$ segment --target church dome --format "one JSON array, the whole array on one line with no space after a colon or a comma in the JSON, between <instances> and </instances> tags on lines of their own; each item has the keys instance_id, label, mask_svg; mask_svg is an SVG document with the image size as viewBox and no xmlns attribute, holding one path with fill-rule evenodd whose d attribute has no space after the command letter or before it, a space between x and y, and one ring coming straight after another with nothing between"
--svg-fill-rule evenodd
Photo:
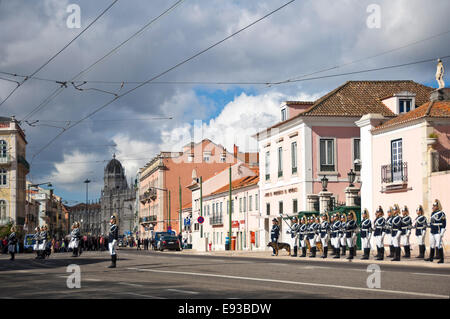
<instances>
[{"instance_id":1,"label":"church dome","mask_svg":"<svg viewBox=\"0 0 450 319\"><path fill-rule=\"evenodd\" d=\"M116 159L115 160L115 155L113 155L113 159L108 163L105 169L105 172L113 174L122 174L123 172L123 168L120 162Z\"/></svg>"}]
</instances>

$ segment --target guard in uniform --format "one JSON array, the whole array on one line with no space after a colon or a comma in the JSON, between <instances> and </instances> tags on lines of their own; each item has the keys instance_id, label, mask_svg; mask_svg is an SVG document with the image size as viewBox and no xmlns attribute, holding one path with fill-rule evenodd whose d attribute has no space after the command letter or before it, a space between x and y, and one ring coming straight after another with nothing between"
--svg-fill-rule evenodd
<instances>
[{"instance_id":1,"label":"guard in uniform","mask_svg":"<svg viewBox=\"0 0 450 319\"><path fill-rule=\"evenodd\" d=\"M369 213L367 209L364 209L360 228L361 230L360 234L361 238L362 246L364 253L361 259L365 260L369 259L370 255L370 247L371 249L370 243L372 232L372 223L370 219L369 218Z\"/></svg>"},{"instance_id":2,"label":"guard in uniform","mask_svg":"<svg viewBox=\"0 0 450 319\"><path fill-rule=\"evenodd\" d=\"M389 258L394 257L394 253L395 251L393 243L394 241L392 235L392 220L394 216L393 215L393 208L391 207L388 208L387 214L388 216L386 220L385 234L389 235L389 241L388 239L389 245L390 253L387 257Z\"/></svg>"},{"instance_id":3,"label":"guard in uniform","mask_svg":"<svg viewBox=\"0 0 450 319\"><path fill-rule=\"evenodd\" d=\"M48 235L47 226L45 225L41 227L40 238L39 245L39 249L41 257L41 259L45 259L45 251L47 243L48 237Z\"/></svg>"},{"instance_id":4,"label":"guard in uniform","mask_svg":"<svg viewBox=\"0 0 450 319\"><path fill-rule=\"evenodd\" d=\"M418 205L420 206L416 209L417 216L415 220L413 228L415 228L416 241L418 245L419 249L419 254L420 255L415 258L425 258L425 252L426 248L425 243L425 237L426 233L427 221L426 216L425 218L424 213L422 205Z\"/></svg>"},{"instance_id":5,"label":"guard in uniform","mask_svg":"<svg viewBox=\"0 0 450 319\"><path fill-rule=\"evenodd\" d=\"M402 221L402 228L401 243L404 248L405 253L404 258L410 258L410 240L409 240L411 232L412 226L412 220L410 216L409 215L409 211L406 204L402 210L402 216L403 214Z\"/></svg>"},{"instance_id":6,"label":"guard in uniform","mask_svg":"<svg viewBox=\"0 0 450 319\"><path fill-rule=\"evenodd\" d=\"M118 240L118 228L116 223L116 217L115 216L111 216L110 225L109 236L108 241L109 249L111 256L111 265L107 267L110 268L116 268L116 264L117 256L115 248L116 245Z\"/></svg>"},{"instance_id":7,"label":"guard in uniform","mask_svg":"<svg viewBox=\"0 0 450 319\"><path fill-rule=\"evenodd\" d=\"M315 216L313 216L309 218L308 234L308 238L310 245L310 256L308 257L312 258L316 257L316 252L317 248L315 240L316 235L315 234Z\"/></svg>"},{"instance_id":8,"label":"guard in uniform","mask_svg":"<svg viewBox=\"0 0 450 319\"><path fill-rule=\"evenodd\" d=\"M393 257L392 261L400 261L401 250L400 245L400 239L402 232L402 217L398 214L400 214L400 210L399 206L395 203L393 214L394 216L392 220L392 232L391 236L393 240L393 244L395 252L394 259Z\"/></svg>"},{"instance_id":9,"label":"guard in uniform","mask_svg":"<svg viewBox=\"0 0 450 319\"><path fill-rule=\"evenodd\" d=\"M297 217L294 216L291 221L291 229L287 231L289 232L291 236L291 246L293 246L294 253L290 256L293 257L297 257L298 247L298 238L299 226Z\"/></svg>"},{"instance_id":10,"label":"guard in uniform","mask_svg":"<svg viewBox=\"0 0 450 319\"><path fill-rule=\"evenodd\" d=\"M40 239L40 228L38 225L35 229L35 233L33 237L33 239L35 242L33 249L36 253L36 255L35 259L40 259L39 243Z\"/></svg>"},{"instance_id":11,"label":"guard in uniform","mask_svg":"<svg viewBox=\"0 0 450 319\"><path fill-rule=\"evenodd\" d=\"M302 254L298 256L301 257L306 257L307 243L306 245L307 235L307 228L308 226L306 222L306 217L304 216L300 219L299 236L300 246L302 250Z\"/></svg>"},{"instance_id":12,"label":"guard in uniform","mask_svg":"<svg viewBox=\"0 0 450 319\"><path fill-rule=\"evenodd\" d=\"M78 257L79 247L79 246L81 235L78 222L74 222L72 226L71 239L70 243L69 244L69 248L72 248L73 252L72 257Z\"/></svg>"},{"instance_id":13,"label":"guard in uniform","mask_svg":"<svg viewBox=\"0 0 450 319\"><path fill-rule=\"evenodd\" d=\"M12 261L16 260L15 259L16 248L17 242L16 231L16 227L14 226L12 226L10 235L8 237L8 251L11 256L10 259Z\"/></svg>"},{"instance_id":14,"label":"guard in uniform","mask_svg":"<svg viewBox=\"0 0 450 319\"><path fill-rule=\"evenodd\" d=\"M347 218L345 214L342 214L340 218L341 223L340 227L339 236L339 241L340 245L342 248L342 254L340 255L345 256L346 254L346 246L345 229L347 221Z\"/></svg>"},{"instance_id":15,"label":"guard in uniform","mask_svg":"<svg viewBox=\"0 0 450 319\"><path fill-rule=\"evenodd\" d=\"M330 235L331 239L331 243L333 247L334 253L334 257L332 258L336 259L340 258L340 239L339 234L341 226L340 217L338 214L334 214L332 218L331 233Z\"/></svg>"},{"instance_id":16,"label":"guard in uniform","mask_svg":"<svg viewBox=\"0 0 450 319\"><path fill-rule=\"evenodd\" d=\"M323 253L321 257L322 258L327 258L328 248L328 240L330 228L330 225L328 221L328 215L329 214L326 213L322 214L322 222L319 227L320 240L322 244Z\"/></svg>"},{"instance_id":17,"label":"guard in uniform","mask_svg":"<svg viewBox=\"0 0 450 319\"><path fill-rule=\"evenodd\" d=\"M280 227L278 225L278 221L275 217L272 221L273 225L271 231L271 242L279 243L278 242L279 235L280 231ZM275 256L276 254L275 249L273 249L273 253L272 256Z\"/></svg>"},{"instance_id":18,"label":"guard in uniform","mask_svg":"<svg viewBox=\"0 0 450 319\"><path fill-rule=\"evenodd\" d=\"M437 256L439 259L438 263L444 263L444 253L443 248L442 241L446 228L446 218L445 214L442 210L442 207L440 202L437 198L432 205L432 212L430 220L430 254L429 258L425 259L427 261L433 261L435 250L436 248Z\"/></svg>"},{"instance_id":19,"label":"guard in uniform","mask_svg":"<svg viewBox=\"0 0 450 319\"><path fill-rule=\"evenodd\" d=\"M377 256L376 260L383 260L384 258L384 241L385 231L386 221L384 217L383 218L384 213L382 208L383 207L379 206L376 212L376 218L374 222L374 236L377 248Z\"/></svg>"},{"instance_id":20,"label":"guard in uniform","mask_svg":"<svg viewBox=\"0 0 450 319\"><path fill-rule=\"evenodd\" d=\"M356 234L355 232L357 227L355 213L351 210L347 216L348 219L345 225L345 236L349 250L349 257L346 258L350 260L355 256L354 238L355 240Z\"/></svg>"}]
</instances>

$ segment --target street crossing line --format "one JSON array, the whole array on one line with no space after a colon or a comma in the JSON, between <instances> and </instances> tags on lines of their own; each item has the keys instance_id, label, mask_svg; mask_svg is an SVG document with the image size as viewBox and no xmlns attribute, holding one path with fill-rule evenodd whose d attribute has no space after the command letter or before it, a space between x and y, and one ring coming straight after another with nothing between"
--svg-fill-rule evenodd
<instances>
[{"instance_id":1,"label":"street crossing line","mask_svg":"<svg viewBox=\"0 0 450 319\"><path fill-rule=\"evenodd\" d=\"M144 287L143 285L130 283L124 282L117 282L117 284L129 286L136 287Z\"/></svg>"},{"instance_id":2,"label":"street crossing line","mask_svg":"<svg viewBox=\"0 0 450 319\"><path fill-rule=\"evenodd\" d=\"M411 273L417 275L422 275L435 276L439 276L450 277L450 275L440 274L423 273L422 273Z\"/></svg>"},{"instance_id":3,"label":"street crossing line","mask_svg":"<svg viewBox=\"0 0 450 319\"><path fill-rule=\"evenodd\" d=\"M375 288L370 288L356 287L316 283L298 282L281 280L273 279L257 278L236 276L201 273L184 272L176 271L170 271L150 269L130 268L126 269L133 270L150 272L163 273L185 275L198 276L211 277L232 279L243 280L269 282L297 285L320 287L332 288L363 291L377 293L386 293L417 296L423 297L440 298L448 299L450 297L448 295L428 294L430 293L413 292L403 291L387 290Z\"/></svg>"},{"instance_id":4,"label":"street crossing line","mask_svg":"<svg viewBox=\"0 0 450 319\"><path fill-rule=\"evenodd\" d=\"M155 296L146 295L130 292L122 292L119 294L124 294L133 295L135 296L148 298L153 299L167 299L167 298Z\"/></svg>"},{"instance_id":5,"label":"street crossing line","mask_svg":"<svg viewBox=\"0 0 450 319\"><path fill-rule=\"evenodd\" d=\"M174 289L170 288L172 289L167 289L165 290L176 292L182 293L193 294L199 294L199 292L191 291L184 290Z\"/></svg>"}]
</instances>

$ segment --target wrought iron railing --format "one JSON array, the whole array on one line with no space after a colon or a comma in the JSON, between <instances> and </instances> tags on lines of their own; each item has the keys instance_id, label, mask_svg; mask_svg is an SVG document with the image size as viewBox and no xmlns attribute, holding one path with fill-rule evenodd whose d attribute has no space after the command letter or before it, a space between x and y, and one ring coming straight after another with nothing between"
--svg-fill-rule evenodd
<instances>
[{"instance_id":1,"label":"wrought iron railing","mask_svg":"<svg viewBox=\"0 0 450 319\"><path fill-rule=\"evenodd\" d=\"M210 217L210 225L221 225L223 224L223 220L222 216L212 216L214 217Z\"/></svg>"},{"instance_id":2,"label":"wrought iron railing","mask_svg":"<svg viewBox=\"0 0 450 319\"><path fill-rule=\"evenodd\" d=\"M381 182L384 183L403 182L407 182L408 180L408 167L407 162L399 162L394 164L386 165L381 166Z\"/></svg>"}]
</instances>

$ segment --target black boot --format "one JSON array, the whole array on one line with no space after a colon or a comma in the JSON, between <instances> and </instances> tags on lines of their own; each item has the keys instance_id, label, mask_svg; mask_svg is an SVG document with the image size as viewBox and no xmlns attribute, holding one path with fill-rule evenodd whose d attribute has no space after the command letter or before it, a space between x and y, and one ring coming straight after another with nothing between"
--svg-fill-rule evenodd
<instances>
[{"instance_id":1,"label":"black boot","mask_svg":"<svg viewBox=\"0 0 450 319\"><path fill-rule=\"evenodd\" d=\"M10 253L11 257L10 258L11 261L14 261L15 257L15 254L14 253Z\"/></svg>"},{"instance_id":2,"label":"black boot","mask_svg":"<svg viewBox=\"0 0 450 319\"><path fill-rule=\"evenodd\" d=\"M379 251L378 255L376 260L383 260L384 258L384 247L378 248L377 246L377 248Z\"/></svg>"},{"instance_id":3,"label":"black boot","mask_svg":"<svg viewBox=\"0 0 450 319\"><path fill-rule=\"evenodd\" d=\"M429 258L426 258L425 261L428 261L433 262L433 261L435 250L434 248L430 248L430 253Z\"/></svg>"},{"instance_id":4,"label":"black boot","mask_svg":"<svg viewBox=\"0 0 450 319\"><path fill-rule=\"evenodd\" d=\"M111 255L111 265L107 267L110 268L116 268L116 260L117 256L115 255Z\"/></svg>"},{"instance_id":5,"label":"black boot","mask_svg":"<svg viewBox=\"0 0 450 319\"><path fill-rule=\"evenodd\" d=\"M400 261L401 249L400 247L395 247L395 257L390 261Z\"/></svg>"},{"instance_id":6,"label":"black boot","mask_svg":"<svg viewBox=\"0 0 450 319\"><path fill-rule=\"evenodd\" d=\"M343 246L342 249L342 256L346 256L346 246Z\"/></svg>"},{"instance_id":7,"label":"black boot","mask_svg":"<svg viewBox=\"0 0 450 319\"><path fill-rule=\"evenodd\" d=\"M78 256L77 252L78 248L73 248L73 252L72 257L78 257Z\"/></svg>"},{"instance_id":8,"label":"black boot","mask_svg":"<svg viewBox=\"0 0 450 319\"><path fill-rule=\"evenodd\" d=\"M405 258L410 258L411 256L411 252L410 245L408 245L406 246L407 252L406 250Z\"/></svg>"},{"instance_id":9,"label":"black boot","mask_svg":"<svg viewBox=\"0 0 450 319\"><path fill-rule=\"evenodd\" d=\"M364 253L361 259L362 260L368 260L369 258L370 249L364 248Z\"/></svg>"},{"instance_id":10,"label":"black boot","mask_svg":"<svg viewBox=\"0 0 450 319\"><path fill-rule=\"evenodd\" d=\"M312 258L315 258L316 256L316 247L312 247L311 250L311 255L308 257Z\"/></svg>"},{"instance_id":11,"label":"black boot","mask_svg":"<svg viewBox=\"0 0 450 319\"><path fill-rule=\"evenodd\" d=\"M327 258L328 248L329 247L324 247L323 250L323 256L322 254L321 258Z\"/></svg>"},{"instance_id":12,"label":"black boot","mask_svg":"<svg viewBox=\"0 0 450 319\"><path fill-rule=\"evenodd\" d=\"M294 254L290 256L293 257L297 257L298 247L296 246L294 246Z\"/></svg>"},{"instance_id":13,"label":"black boot","mask_svg":"<svg viewBox=\"0 0 450 319\"><path fill-rule=\"evenodd\" d=\"M419 255L415 257L418 258L424 258L425 246L423 245L419 245Z\"/></svg>"},{"instance_id":14,"label":"black boot","mask_svg":"<svg viewBox=\"0 0 450 319\"><path fill-rule=\"evenodd\" d=\"M336 252L336 248L334 247L333 247L330 253L330 256L333 256L337 254Z\"/></svg>"},{"instance_id":15,"label":"black boot","mask_svg":"<svg viewBox=\"0 0 450 319\"><path fill-rule=\"evenodd\" d=\"M307 251L306 247L302 247L302 255L299 255L299 257L306 257L306 249Z\"/></svg>"},{"instance_id":16,"label":"black boot","mask_svg":"<svg viewBox=\"0 0 450 319\"><path fill-rule=\"evenodd\" d=\"M345 259L352 260L354 256L354 249L356 248L352 247L349 247L349 256Z\"/></svg>"},{"instance_id":17,"label":"black boot","mask_svg":"<svg viewBox=\"0 0 450 319\"><path fill-rule=\"evenodd\" d=\"M335 256L332 258L336 259L339 259L340 257L340 248L335 248L335 252L336 252Z\"/></svg>"},{"instance_id":18,"label":"black boot","mask_svg":"<svg viewBox=\"0 0 450 319\"><path fill-rule=\"evenodd\" d=\"M387 256L386 257L390 258L394 257L395 252L394 247L395 246L391 245L389 246L390 252L391 253Z\"/></svg>"},{"instance_id":19,"label":"black boot","mask_svg":"<svg viewBox=\"0 0 450 319\"><path fill-rule=\"evenodd\" d=\"M439 255L439 259L438 263L444 263L444 250L445 249L442 248L438 249Z\"/></svg>"}]
</instances>

